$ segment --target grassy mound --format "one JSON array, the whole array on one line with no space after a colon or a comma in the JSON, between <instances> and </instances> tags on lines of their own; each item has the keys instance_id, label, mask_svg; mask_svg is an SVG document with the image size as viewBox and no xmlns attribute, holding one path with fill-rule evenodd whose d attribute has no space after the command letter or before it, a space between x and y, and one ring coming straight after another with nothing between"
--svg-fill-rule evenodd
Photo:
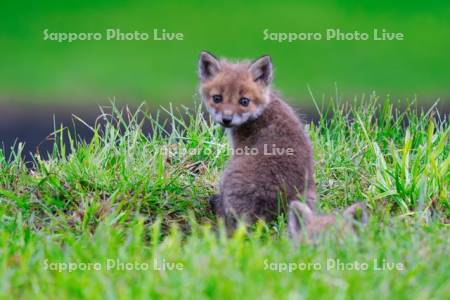
<instances>
[{"instance_id":1,"label":"grassy mound","mask_svg":"<svg viewBox=\"0 0 450 300\"><path fill-rule=\"evenodd\" d=\"M8 159L0 151L0 293L3 297L64 298L74 297L91 298L218 298L238 297L257 298L341 298L361 296L368 298L443 298L450 293L448 269L450 264L445 258L450 249L450 238L447 224L450 217L448 185L450 181L449 123L434 110L419 111L411 105L398 112L390 100L381 101L372 95L369 100L344 103L334 100L320 111L320 121L306 125L314 145L316 165L316 178L321 210L326 212L336 210L356 201L367 201L371 218L368 225L359 235L342 238L330 231L315 245L303 245L298 249L291 246L286 236L283 217L275 224L260 224L248 229L242 227L231 237L226 237L222 226L208 210L207 199L214 191L229 153L226 138L221 129L205 120L200 111L184 108L181 113L168 109L150 117L142 108L135 112L113 108L110 113L103 112L96 124L82 124L92 129L93 137L89 142L80 141L64 128L54 132L55 146L48 160L35 155L31 168L21 158L21 144ZM355 269L357 264L367 266L365 270Z\"/></svg>"}]
</instances>

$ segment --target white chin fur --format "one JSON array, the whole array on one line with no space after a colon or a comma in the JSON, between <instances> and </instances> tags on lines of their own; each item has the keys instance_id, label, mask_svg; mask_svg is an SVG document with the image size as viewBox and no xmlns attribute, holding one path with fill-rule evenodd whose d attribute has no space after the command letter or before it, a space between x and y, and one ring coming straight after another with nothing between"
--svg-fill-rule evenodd
<instances>
[{"instance_id":1,"label":"white chin fur","mask_svg":"<svg viewBox=\"0 0 450 300\"><path fill-rule=\"evenodd\" d=\"M230 126L239 126L245 123L250 120L254 120L258 118L262 113L263 112L265 107L261 106L259 106L256 110L252 112L248 112L241 114L233 114L233 118L231 123ZM214 110L214 109L210 107L206 107L213 120L218 123L222 123L223 116L222 112Z\"/></svg>"}]
</instances>

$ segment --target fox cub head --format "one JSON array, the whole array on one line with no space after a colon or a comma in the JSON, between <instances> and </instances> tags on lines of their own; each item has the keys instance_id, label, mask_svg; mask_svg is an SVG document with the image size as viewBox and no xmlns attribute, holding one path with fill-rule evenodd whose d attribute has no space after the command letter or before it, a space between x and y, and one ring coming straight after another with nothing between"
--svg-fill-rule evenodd
<instances>
[{"instance_id":1,"label":"fox cub head","mask_svg":"<svg viewBox=\"0 0 450 300\"><path fill-rule=\"evenodd\" d=\"M272 80L272 65L270 56L263 56L251 62L247 61L236 63L231 63L225 60L219 59L207 52L201 52L199 60L200 93L207 109L214 121L225 127L236 127L259 117L269 102L270 87Z\"/></svg>"},{"instance_id":2,"label":"fox cub head","mask_svg":"<svg viewBox=\"0 0 450 300\"><path fill-rule=\"evenodd\" d=\"M342 216L332 215L318 215L313 212L310 207L303 203L298 201L292 201L289 208L288 219L288 232L290 236L296 243L309 242L313 242L324 232L328 229L334 229L333 233L341 234L344 235L355 230L359 226L364 225L367 221L366 209L364 203L355 203L344 210Z\"/></svg>"}]
</instances>

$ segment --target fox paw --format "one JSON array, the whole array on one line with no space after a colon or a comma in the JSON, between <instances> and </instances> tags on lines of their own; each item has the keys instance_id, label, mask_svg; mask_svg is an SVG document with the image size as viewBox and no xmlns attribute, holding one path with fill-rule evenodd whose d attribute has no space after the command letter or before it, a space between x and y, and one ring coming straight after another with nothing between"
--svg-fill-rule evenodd
<instances>
[{"instance_id":1,"label":"fox paw","mask_svg":"<svg viewBox=\"0 0 450 300\"><path fill-rule=\"evenodd\" d=\"M224 212L223 211L223 207L222 198L220 194L215 194L211 196L210 196L208 201L209 203L210 208L215 214L219 216L223 216Z\"/></svg>"}]
</instances>

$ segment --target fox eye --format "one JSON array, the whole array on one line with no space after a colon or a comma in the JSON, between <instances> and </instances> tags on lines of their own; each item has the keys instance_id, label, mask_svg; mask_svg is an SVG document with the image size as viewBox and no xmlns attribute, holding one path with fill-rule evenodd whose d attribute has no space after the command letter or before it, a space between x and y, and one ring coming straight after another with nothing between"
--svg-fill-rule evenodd
<instances>
[{"instance_id":1,"label":"fox eye","mask_svg":"<svg viewBox=\"0 0 450 300\"><path fill-rule=\"evenodd\" d=\"M251 100L245 97L241 97L239 101L240 105L245 106L245 107L249 105L250 101Z\"/></svg>"},{"instance_id":2,"label":"fox eye","mask_svg":"<svg viewBox=\"0 0 450 300\"><path fill-rule=\"evenodd\" d=\"M212 99L214 103L218 103L222 102L222 96L220 95L214 95L213 94Z\"/></svg>"}]
</instances>

